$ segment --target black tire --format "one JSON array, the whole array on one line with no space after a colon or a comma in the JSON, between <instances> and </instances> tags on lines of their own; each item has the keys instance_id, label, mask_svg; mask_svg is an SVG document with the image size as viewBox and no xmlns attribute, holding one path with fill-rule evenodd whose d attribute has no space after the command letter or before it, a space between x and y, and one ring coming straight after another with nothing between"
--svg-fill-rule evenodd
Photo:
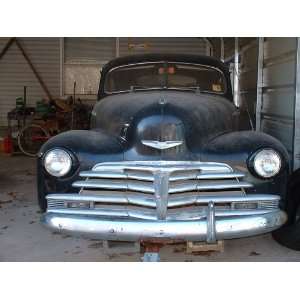
<instances>
[{"instance_id":1,"label":"black tire","mask_svg":"<svg viewBox=\"0 0 300 300\"><path fill-rule=\"evenodd\" d=\"M300 251L300 224L299 222L296 224L290 225L282 227L272 233L274 239L280 244L288 248L298 251Z\"/></svg>"},{"instance_id":2,"label":"black tire","mask_svg":"<svg viewBox=\"0 0 300 300\"><path fill-rule=\"evenodd\" d=\"M287 204L286 209L288 216L288 222L282 227L278 229L272 233L274 239L280 244L288 248L295 250L300 251L300 172L298 171L293 175L291 180L288 185L287 200Z\"/></svg>"}]
</instances>

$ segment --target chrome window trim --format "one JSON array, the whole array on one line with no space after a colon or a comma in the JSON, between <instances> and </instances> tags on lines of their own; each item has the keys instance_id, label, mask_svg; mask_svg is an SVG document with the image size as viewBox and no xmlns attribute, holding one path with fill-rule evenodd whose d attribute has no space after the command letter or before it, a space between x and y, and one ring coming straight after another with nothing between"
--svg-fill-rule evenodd
<instances>
[{"instance_id":1,"label":"chrome window trim","mask_svg":"<svg viewBox=\"0 0 300 300\"><path fill-rule=\"evenodd\" d=\"M170 61L156 61L152 62L150 61L146 61L144 62L134 63L121 65L110 69L105 75L105 79L103 87L104 92L106 95L110 95L131 92L131 90L122 90L115 92L110 92L106 90L106 86L107 76L112 72L115 70L126 67L143 65L152 64L178 64L194 66L203 67L213 69L217 71L222 75L224 82L224 91L222 92L204 91L200 91L202 92L212 94L221 95L225 95L227 92L228 87L227 86L227 81L223 71L220 69L216 67L208 65L193 63L189 63L177 61L178 62ZM190 91L194 91L190 88L170 87L163 88L165 87L153 87L155 88L139 89L135 91L139 91L158 90L169 90Z\"/></svg>"}]
</instances>

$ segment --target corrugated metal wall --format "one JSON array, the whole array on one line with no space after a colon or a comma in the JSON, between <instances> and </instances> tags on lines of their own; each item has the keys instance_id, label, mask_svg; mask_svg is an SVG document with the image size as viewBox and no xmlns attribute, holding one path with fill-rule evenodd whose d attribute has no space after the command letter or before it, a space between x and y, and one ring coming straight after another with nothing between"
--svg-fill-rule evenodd
<instances>
[{"instance_id":1,"label":"corrugated metal wall","mask_svg":"<svg viewBox=\"0 0 300 300\"><path fill-rule=\"evenodd\" d=\"M240 110L244 112L245 118L244 127L251 128L248 115L246 111L248 109L249 113L253 126L255 126L256 105L257 91L257 70L258 48L258 40L254 40L240 50L240 58L239 89L240 101L242 106Z\"/></svg>"},{"instance_id":2,"label":"corrugated metal wall","mask_svg":"<svg viewBox=\"0 0 300 300\"><path fill-rule=\"evenodd\" d=\"M110 60L116 57L116 38L91 38L87 37L81 38L78 37L74 38L64 38L64 94L68 95L73 94L73 85L76 80L76 93L83 95L94 95L97 93L100 77L100 70L103 65Z\"/></svg>"},{"instance_id":3,"label":"corrugated metal wall","mask_svg":"<svg viewBox=\"0 0 300 300\"><path fill-rule=\"evenodd\" d=\"M207 43L203 38L154 38L141 37L135 38L120 38L117 40L117 38L65 38L65 64L64 79L65 77L64 93L68 95L72 94L74 81L76 81L76 88L77 94L88 95L96 95L100 78L99 70L105 63L117 56L123 56L133 54L138 54L152 52L163 52L178 53L197 54L208 55L209 49Z\"/></svg>"},{"instance_id":4,"label":"corrugated metal wall","mask_svg":"<svg viewBox=\"0 0 300 300\"><path fill-rule=\"evenodd\" d=\"M97 92L100 76L100 70L101 66L118 55L121 56L131 54L153 52L163 52L197 54L205 55L209 53L209 48L205 39L201 38L119 38L119 47L117 47L117 38L64 38L63 53L64 51L63 93L66 95L72 94L74 81L76 81L76 93L85 95L89 98L94 99ZM28 105L35 105L35 101L47 98L27 63L14 43L0 62L0 126L7 126L6 113L15 107L15 97L22 96L24 84L28 87ZM24 47L37 70L43 79L54 98L60 96L61 82L60 53L60 38L19 38L20 41ZM9 38L0 38L0 52L5 45Z\"/></svg>"},{"instance_id":5,"label":"corrugated metal wall","mask_svg":"<svg viewBox=\"0 0 300 300\"><path fill-rule=\"evenodd\" d=\"M116 38L93 38L85 37L83 38L78 37L74 38L65 38L64 41L65 49L64 47L65 59L65 64L77 63L81 64L86 63L91 63L98 64L102 65L116 56Z\"/></svg>"},{"instance_id":6,"label":"corrugated metal wall","mask_svg":"<svg viewBox=\"0 0 300 300\"><path fill-rule=\"evenodd\" d=\"M279 139L287 148L292 157L293 150L294 124L295 91L296 69L296 50L297 42L296 38L264 38L261 46L260 53L259 62L261 74L258 80L258 97L257 120L257 129L267 133Z\"/></svg>"},{"instance_id":7,"label":"corrugated metal wall","mask_svg":"<svg viewBox=\"0 0 300 300\"><path fill-rule=\"evenodd\" d=\"M0 61L0 126L7 126L7 112L11 110L15 107L15 98L23 95L23 86L27 86L27 93L28 105L35 105L35 102L43 98L47 98L39 83L28 65L28 64L15 44L13 44L2 59ZM32 62L43 79L47 86L53 96L59 96L60 84L60 57L59 38L20 38L19 40L22 44ZM0 52L7 42L9 38L0 38Z\"/></svg>"},{"instance_id":8,"label":"corrugated metal wall","mask_svg":"<svg viewBox=\"0 0 300 300\"><path fill-rule=\"evenodd\" d=\"M157 37L147 38L148 37L143 38L139 37L140 38L120 38L120 56L134 54L153 52L183 53L190 54L207 55L209 54L207 46L207 42L202 38L161 38Z\"/></svg>"},{"instance_id":9,"label":"corrugated metal wall","mask_svg":"<svg viewBox=\"0 0 300 300\"><path fill-rule=\"evenodd\" d=\"M181 53L207 55L208 53L207 42L202 38L163 38L159 37L157 38L153 37L149 38L148 37L128 38L119 38L119 48L117 51L116 38L87 38L89 37L81 38L75 37L77 38L65 38L65 63L91 63L104 64L115 57L118 51L120 57L121 56L153 52L160 52Z\"/></svg>"}]
</instances>

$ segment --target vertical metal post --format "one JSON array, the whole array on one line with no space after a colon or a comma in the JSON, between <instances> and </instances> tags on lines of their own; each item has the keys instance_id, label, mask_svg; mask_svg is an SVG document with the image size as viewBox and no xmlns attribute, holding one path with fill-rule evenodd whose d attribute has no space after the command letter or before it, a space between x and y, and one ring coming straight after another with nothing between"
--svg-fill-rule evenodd
<instances>
[{"instance_id":1,"label":"vertical metal post","mask_svg":"<svg viewBox=\"0 0 300 300\"><path fill-rule=\"evenodd\" d=\"M260 131L261 129L261 113L263 101L263 71L264 61L263 63L264 57L264 37L260 37L258 43L258 59L257 88L257 92L256 111L256 131Z\"/></svg>"},{"instance_id":2,"label":"vertical metal post","mask_svg":"<svg viewBox=\"0 0 300 300\"><path fill-rule=\"evenodd\" d=\"M64 38L62 37L60 38L59 38L60 56L60 96L63 97L64 95Z\"/></svg>"},{"instance_id":3,"label":"vertical metal post","mask_svg":"<svg viewBox=\"0 0 300 300\"><path fill-rule=\"evenodd\" d=\"M293 150L293 169L296 170L300 168L300 39L298 36L297 41L296 64L295 85L295 98L294 119L294 131Z\"/></svg>"},{"instance_id":4,"label":"vertical metal post","mask_svg":"<svg viewBox=\"0 0 300 300\"><path fill-rule=\"evenodd\" d=\"M209 44L207 42L206 50L206 54L207 56L211 56L211 48Z\"/></svg>"},{"instance_id":5,"label":"vertical metal post","mask_svg":"<svg viewBox=\"0 0 300 300\"><path fill-rule=\"evenodd\" d=\"M209 56L213 56L214 54L213 44L211 42L208 38L203 38L206 42L206 55Z\"/></svg>"},{"instance_id":6,"label":"vertical metal post","mask_svg":"<svg viewBox=\"0 0 300 300\"><path fill-rule=\"evenodd\" d=\"M235 37L234 57L234 102L237 107L239 107L239 48L238 37Z\"/></svg>"},{"instance_id":7,"label":"vertical metal post","mask_svg":"<svg viewBox=\"0 0 300 300\"><path fill-rule=\"evenodd\" d=\"M115 48L115 53L116 57L119 57L120 55L120 38L118 37L116 37Z\"/></svg>"},{"instance_id":8,"label":"vertical metal post","mask_svg":"<svg viewBox=\"0 0 300 300\"><path fill-rule=\"evenodd\" d=\"M224 39L222 36L220 39L220 58L222 62L224 62L225 56L224 50L225 52L224 45Z\"/></svg>"},{"instance_id":9,"label":"vertical metal post","mask_svg":"<svg viewBox=\"0 0 300 300\"><path fill-rule=\"evenodd\" d=\"M28 87L24 86L23 95L23 126L27 125L26 124L26 115L27 99L27 88Z\"/></svg>"}]
</instances>

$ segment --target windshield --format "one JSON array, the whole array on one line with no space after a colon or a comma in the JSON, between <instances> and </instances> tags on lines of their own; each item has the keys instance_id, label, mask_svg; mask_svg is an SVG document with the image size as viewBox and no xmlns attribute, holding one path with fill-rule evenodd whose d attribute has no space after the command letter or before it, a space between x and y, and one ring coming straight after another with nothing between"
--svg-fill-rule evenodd
<instances>
[{"instance_id":1,"label":"windshield","mask_svg":"<svg viewBox=\"0 0 300 300\"><path fill-rule=\"evenodd\" d=\"M223 73L219 70L213 67L180 63L149 63L117 67L108 72L105 81L105 93L115 93L127 91L153 89L161 89L165 88L170 89L189 89L196 90L200 92L206 92L224 94L226 89L225 79Z\"/></svg>"}]
</instances>

